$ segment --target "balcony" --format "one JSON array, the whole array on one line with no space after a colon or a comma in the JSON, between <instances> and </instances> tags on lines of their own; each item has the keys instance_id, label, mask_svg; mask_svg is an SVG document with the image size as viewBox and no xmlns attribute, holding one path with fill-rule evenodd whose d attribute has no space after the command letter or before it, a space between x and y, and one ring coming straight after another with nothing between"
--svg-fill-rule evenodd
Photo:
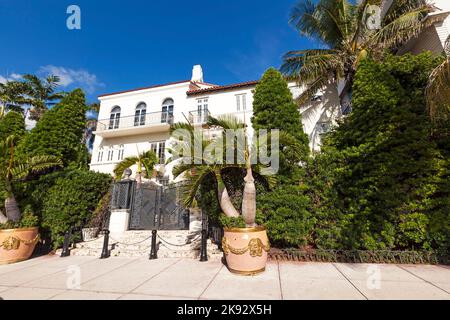
<instances>
[{"instance_id":1,"label":"balcony","mask_svg":"<svg viewBox=\"0 0 450 320\"><path fill-rule=\"evenodd\" d=\"M170 126L173 122L173 115L167 112L154 112L144 114L122 117L118 116L107 119L98 120L96 128L93 134L106 138L113 137L126 136L158 132L169 131Z\"/></svg>"},{"instance_id":2,"label":"balcony","mask_svg":"<svg viewBox=\"0 0 450 320\"><path fill-rule=\"evenodd\" d=\"M189 122L194 125L203 125L207 123L208 119L209 116L211 115L209 111L208 110L204 110L200 111L196 110L194 111L190 111L189 114Z\"/></svg>"}]
</instances>

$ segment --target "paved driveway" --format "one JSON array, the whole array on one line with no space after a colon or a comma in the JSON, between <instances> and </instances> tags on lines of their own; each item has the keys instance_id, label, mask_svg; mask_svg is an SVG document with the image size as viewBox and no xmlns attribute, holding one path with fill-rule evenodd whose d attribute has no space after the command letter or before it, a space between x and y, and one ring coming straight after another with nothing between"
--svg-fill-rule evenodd
<instances>
[{"instance_id":1,"label":"paved driveway","mask_svg":"<svg viewBox=\"0 0 450 320\"><path fill-rule=\"evenodd\" d=\"M150 260L139 258L111 258L103 260L93 257L72 256L65 258L54 256L46 256L11 265L0 265L0 296L4 299L136 299L450 299L450 266L412 265L392 265L288 262L269 262L265 273L251 277L232 275L217 259L205 262L189 259L166 259Z\"/></svg>"}]
</instances>

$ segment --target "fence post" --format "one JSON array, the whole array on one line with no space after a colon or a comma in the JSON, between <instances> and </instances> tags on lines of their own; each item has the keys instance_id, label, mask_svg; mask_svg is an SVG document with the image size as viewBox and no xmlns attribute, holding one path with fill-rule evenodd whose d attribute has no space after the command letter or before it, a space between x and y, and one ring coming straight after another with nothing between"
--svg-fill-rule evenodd
<instances>
[{"instance_id":1,"label":"fence post","mask_svg":"<svg viewBox=\"0 0 450 320\"><path fill-rule=\"evenodd\" d=\"M200 261L203 262L208 261L207 252L207 218L202 209L202 223L201 240L201 244Z\"/></svg>"},{"instance_id":2,"label":"fence post","mask_svg":"<svg viewBox=\"0 0 450 320\"><path fill-rule=\"evenodd\" d=\"M104 259L109 257L110 255L108 248L109 244L109 235L110 231L108 229L104 229L106 230L103 230L104 234L104 240L103 247L100 259Z\"/></svg>"},{"instance_id":3,"label":"fence post","mask_svg":"<svg viewBox=\"0 0 450 320\"><path fill-rule=\"evenodd\" d=\"M65 257L70 256L70 251L71 251L69 247L70 245L70 238L72 234L72 227L70 227L69 230L66 231L64 236L63 249L61 253L60 257Z\"/></svg>"},{"instance_id":4,"label":"fence post","mask_svg":"<svg viewBox=\"0 0 450 320\"><path fill-rule=\"evenodd\" d=\"M152 230L152 231L151 250L149 259L154 260L152 259L157 259L156 241L157 232L156 228L155 230Z\"/></svg>"}]
</instances>

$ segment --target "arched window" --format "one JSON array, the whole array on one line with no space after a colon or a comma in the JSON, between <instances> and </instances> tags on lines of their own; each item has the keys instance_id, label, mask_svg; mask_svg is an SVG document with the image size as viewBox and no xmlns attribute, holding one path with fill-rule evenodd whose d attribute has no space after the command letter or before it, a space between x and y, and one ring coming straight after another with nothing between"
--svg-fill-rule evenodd
<instances>
[{"instance_id":1,"label":"arched window","mask_svg":"<svg viewBox=\"0 0 450 320\"><path fill-rule=\"evenodd\" d=\"M134 126L140 126L145 125L146 106L146 104L142 102L138 104L135 110L135 113Z\"/></svg>"},{"instance_id":2,"label":"arched window","mask_svg":"<svg viewBox=\"0 0 450 320\"><path fill-rule=\"evenodd\" d=\"M122 161L124 158L124 146L123 144L119 146L118 155L118 161Z\"/></svg>"},{"instance_id":3,"label":"arched window","mask_svg":"<svg viewBox=\"0 0 450 320\"><path fill-rule=\"evenodd\" d=\"M173 122L174 103L173 99L169 98L165 99L162 105L162 111L161 122L164 123L168 123L172 124Z\"/></svg>"},{"instance_id":4,"label":"arched window","mask_svg":"<svg viewBox=\"0 0 450 320\"><path fill-rule=\"evenodd\" d=\"M113 160L114 154L114 147L112 146L110 146L108 150L108 155L107 160L108 162Z\"/></svg>"},{"instance_id":5,"label":"arched window","mask_svg":"<svg viewBox=\"0 0 450 320\"><path fill-rule=\"evenodd\" d=\"M99 163L103 161L103 147L100 147L98 153L97 163L98 161Z\"/></svg>"},{"instance_id":6,"label":"arched window","mask_svg":"<svg viewBox=\"0 0 450 320\"><path fill-rule=\"evenodd\" d=\"M115 106L111 111L110 117L109 128L110 129L115 129L119 128L120 118L121 109L119 106Z\"/></svg>"}]
</instances>

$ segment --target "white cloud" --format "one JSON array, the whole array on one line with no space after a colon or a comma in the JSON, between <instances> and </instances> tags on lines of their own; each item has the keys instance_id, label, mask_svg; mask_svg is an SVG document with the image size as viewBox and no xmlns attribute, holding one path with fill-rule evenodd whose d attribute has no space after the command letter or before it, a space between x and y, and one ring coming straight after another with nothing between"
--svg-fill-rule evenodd
<instances>
[{"instance_id":1,"label":"white cloud","mask_svg":"<svg viewBox=\"0 0 450 320\"><path fill-rule=\"evenodd\" d=\"M9 81L19 80L23 77L22 76L21 74L13 73L13 74L6 76L4 76L0 75L0 83L5 83Z\"/></svg>"},{"instance_id":2,"label":"white cloud","mask_svg":"<svg viewBox=\"0 0 450 320\"><path fill-rule=\"evenodd\" d=\"M92 74L85 70L81 69L76 70L68 68L57 66L52 65L48 65L40 68L38 73L48 75L50 74L58 76L60 79L60 84L62 87L75 86L79 86L84 89L87 93L91 94L95 92L97 88L105 86L100 82L95 74Z\"/></svg>"}]
</instances>

